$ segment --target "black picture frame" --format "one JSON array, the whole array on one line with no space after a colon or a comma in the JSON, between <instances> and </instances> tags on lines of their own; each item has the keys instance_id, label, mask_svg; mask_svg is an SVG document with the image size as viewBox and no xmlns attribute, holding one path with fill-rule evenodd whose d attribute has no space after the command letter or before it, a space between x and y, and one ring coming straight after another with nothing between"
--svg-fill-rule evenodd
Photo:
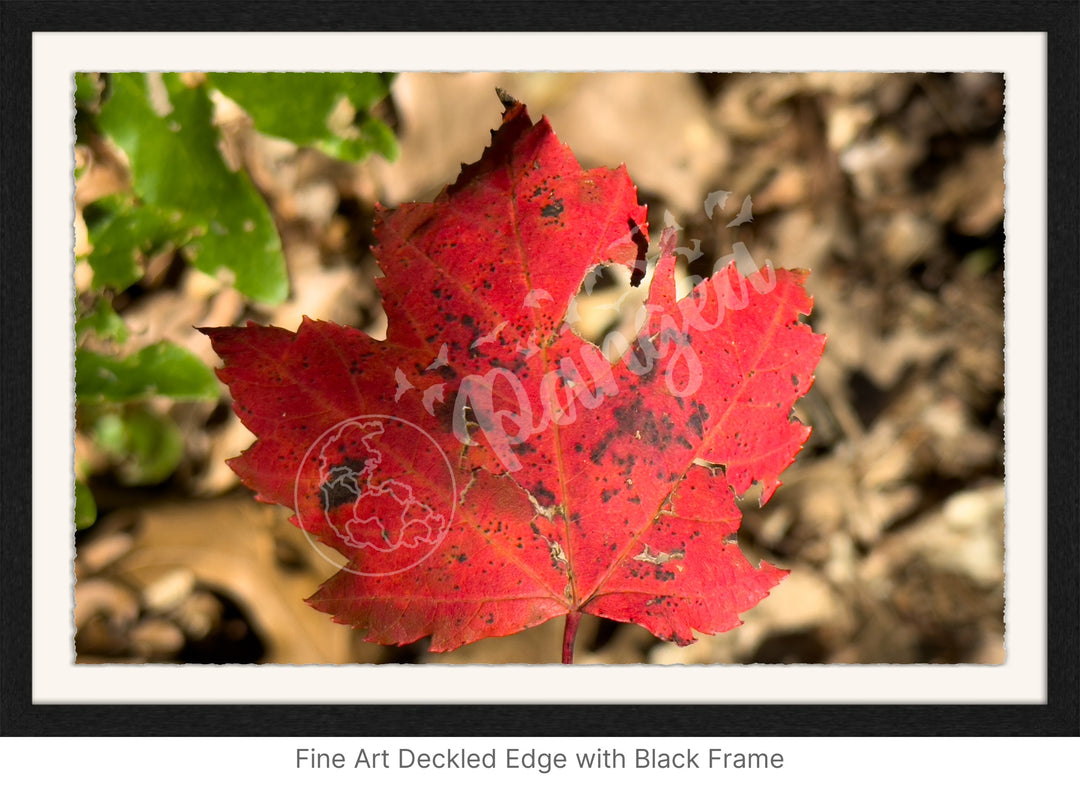
<instances>
[{"instance_id":1,"label":"black picture frame","mask_svg":"<svg viewBox=\"0 0 1080 791\"><path fill-rule=\"evenodd\" d=\"M454 736L753 736L1079 736L1080 574L1080 432L1077 421L1080 387L1080 237L1078 192L1080 35L1080 6L1073 2L788 2L700 3L629 2L592 5L566 2L417 2L394 4L259 2L45 2L0 3L0 112L2 135L0 269L0 408L3 420L2 489L0 537L0 734L7 736L185 736L248 735ZM669 31L972 32L1036 31L1047 36L1047 250L1048 460L1045 496L1048 537L1047 703L1040 705L698 705L614 705L41 705L31 699L31 412L31 149L32 34L36 31L410 31L422 28L433 31Z\"/></svg>"}]
</instances>

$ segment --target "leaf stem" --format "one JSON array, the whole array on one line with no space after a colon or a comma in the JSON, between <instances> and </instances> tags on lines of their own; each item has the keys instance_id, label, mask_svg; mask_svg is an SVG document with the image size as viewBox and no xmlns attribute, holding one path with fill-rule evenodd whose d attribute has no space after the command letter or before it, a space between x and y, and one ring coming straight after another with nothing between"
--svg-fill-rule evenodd
<instances>
[{"instance_id":1,"label":"leaf stem","mask_svg":"<svg viewBox=\"0 0 1080 791\"><path fill-rule=\"evenodd\" d=\"M577 631L582 615L580 611L572 611L567 613L564 631L564 635L562 657L562 664L573 664L574 660L574 644Z\"/></svg>"}]
</instances>

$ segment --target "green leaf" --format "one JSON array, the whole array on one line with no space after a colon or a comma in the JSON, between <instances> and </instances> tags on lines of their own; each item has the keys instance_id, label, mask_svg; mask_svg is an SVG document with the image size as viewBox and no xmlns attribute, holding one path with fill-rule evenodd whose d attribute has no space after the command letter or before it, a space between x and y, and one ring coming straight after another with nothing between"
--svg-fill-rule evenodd
<instances>
[{"instance_id":1,"label":"green leaf","mask_svg":"<svg viewBox=\"0 0 1080 791\"><path fill-rule=\"evenodd\" d=\"M128 236L142 229L174 237L182 232L187 241L182 252L199 269L215 276L223 269L233 272L235 288L254 300L274 304L286 299L289 284L279 236L268 208L245 173L230 171L218 150L219 135L212 123L212 104L204 86L187 87L176 74L117 73L111 76L111 95L99 115L99 127L123 149L130 162L135 192L152 215L139 218ZM161 219L167 222L166 228L153 224ZM123 271L130 278L131 268Z\"/></svg>"},{"instance_id":2,"label":"green leaf","mask_svg":"<svg viewBox=\"0 0 1080 791\"><path fill-rule=\"evenodd\" d=\"M385 124L369 115L370 109L387 95L393 75L373 73L212 73L207 76L215 87L246 110L261 133L292 141L301 146L314 147L334 158L358 161L374 152L390 160L396 159L398 148L393 133Z\"/></svg>"},{"instance_id":3,"label":"green leaf","mask_svg":"<svg viewBox=\"0 0 1080 791\"><path fill-rule=\"evenodd\" d=\"M128 336L128 329L122 318L116 313L108 299L102 297L87 313L77 320L75 324L76 338L80 339L90 332L94 333L97 337L103 340L113 340L119 343L125 342Z\"/></svg>"},{"instance_id":4,"label":"green leaf","mask_svg":"<svg viewBox=\"0 0 1080 791\"><path fill-rule=\"evenodd\" d=\"M107 412L99 416L92 426L91 435L97 447L113 459L126 455L128 445L127 438L127 427L123 416L117 413Z\"/></svg>"},{"instance_id":5,"label":"green leaf","mask_svg":"<svg viewBox=\"0 0 1080 791\"><path fill-rule=\"evenodd\" d=\"M92 250L86 259L94 271L93 288L109 287L122 291L138 281L143 272L143 263L146 258L160 252L169 244L181 246L191 237L192 230L184 225L184 213L152 205L136 206L130 197L113 195L95 202L83 209Z\"/></svg>"},{"instance_id":6,"label":"green leaf","mask_svg":"<svg viewBox=\"0 0 1080 791\"><path fill-rule=\"evenodd\" d=\"M81 481L75 481L75 510L74 515L76 527L80 529L91 526L97 518L96 502L89 487Z\"/></svg>"},{"instance_id":7,"label":"green leaf","mask_svg":"<svg viewBox=\"0 0 1080 791\"><path fill-rule=\"evenodd\" d=\"M101 82L98 74L78 72L75 75L75 91L74 95L76 106L80 108L93 109L99 100L101 93Z\"/></svg>"},{"instance_id":8,"label":"green leaf","mask_svg":"<svg viewBox=\"0 0 1080 791\"><path fill-rule=\"evenodd\" d=\"M120 359L85 349L77 350L75 356L76 369L75 386L77 399L98 399L114 402L124 402L160 395L180 400L216 399L219 395L219 388L213 372L190 352L169 342L163 341L147 347L129 357Z\"/></svg>"},{"instance_id":9,"label":"green leaf","mask_svg":"<svg viewBox=\"0 0 1080 791\"><path fill-rule=\"evenodd\" d=\"M126 410L123 414L105 413L94 425L91 434L98 448L105 452L116 465L116 473L121 482L128 486L151 485L162 482L175 471L183 456L183 438L176 424L167 417L137 407Z\"/></svg>"}]
</instances>

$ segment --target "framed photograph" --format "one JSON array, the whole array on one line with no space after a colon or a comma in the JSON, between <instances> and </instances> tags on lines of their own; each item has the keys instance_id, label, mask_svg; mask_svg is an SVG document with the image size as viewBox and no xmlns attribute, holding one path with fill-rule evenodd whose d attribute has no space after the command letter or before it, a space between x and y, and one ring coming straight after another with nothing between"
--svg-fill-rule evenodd
<instances>
[{"instance_id":1,"label":"framed photograph","mask_svg":"<svg viewBox=\"0 0 1080 791\"><path fill-rule=\"evenodd\" d=\"M3 4L4 409L3 663L0 727L4 735L415 737L690 737L1080 735L1076 714L1077 398L1077 10L1067 3L878 5L772 3L594 7L422 3L427 31L412 31L403 10L334 3L305 6L302 20L286 6Z\"/></svg>"}]
</instances>

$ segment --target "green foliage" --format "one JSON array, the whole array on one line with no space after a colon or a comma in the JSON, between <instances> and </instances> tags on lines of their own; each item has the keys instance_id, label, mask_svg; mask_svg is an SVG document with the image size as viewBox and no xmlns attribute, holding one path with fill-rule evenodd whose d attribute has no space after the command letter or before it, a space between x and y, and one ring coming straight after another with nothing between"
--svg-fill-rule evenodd
<instances>
[{"instance_id":1,"label":"green foliage","mask_svg":"<svg viewBox=\"0 0 1080 791\"><path fill-rule=\"evenodd\" d=\"M314 147L335 158L347 160L360 160L375 152L391 160L397 156L397 145L390 128L369 114L373 106L387 95L393 75L370 73L210 73L209 78L213 86L245 109L251 116L257 128L265 134L286 139L302 146Z\"/></svg>"},{"instance_id":2,"label":"green foliage","mask_svg":"<svg viewBox=\"0 0 1080 791\"><path fill-rule=\"evenodd\" d=\"M96 76L84 73L76 73L75 78L75 98L76 106L80 108L92 108L97 105L101 94L101 82Z\"/></svg>"},{"instance_id":3,"label":"green foliage","mask_svg":"<svg viewBox=\"0 0 1080 791\"><path fill-rule=\"evenodd\" d=\"M87 259L94 272L93 287L123 291L138 281L143 273L143 260L162 251L168 245L181 246L191 235L191 230L183 225L183 213L153 205L137 205L130 195L110 195L88 206L83 210L88 233L94 247Z\"/></svg>"},{"instance_id":4,"label":"green foliage","mask_svg":"<svg viewBox=\"0 0 1080 791\"><path fill-rule=\"evenodd\" d=\"M97 515L97 510L95 501L89 487L84 483L80 481L76 481L75 486L75 521L76 527L80 529L90 526L96 521Z\"/></svg>"},{"instance_id":5,"label":"green foliage","mask_svg":"<svg viewBox=\"0 0 1080 791\"><path fill-rule=\"evenodd\" d=\"M104 411L91 420L90 434L98 449L105 453L115 467L118 479L127 486L152 485L162 482L174 472L182 459L184 446L180 430L170 418L153 412L142 405L133 405L125 409L114 411Z\"/></svg>"},{"instance_id":6,"label":"green foliage","mask_svg":"<svg viewBox=\"0 0 1080 791\"><path fill-rule=\"evenodd\" d=\"M217 382L211 370L187 350L166 341L161 341L123 359L83 349L76 350L75 392L78 400L97 399L120 403L161 395L180 400L189 399L216 399L219 394Z\"/></svg>"},{"instance_id":7,"label":"green foliage","mask_svg":"<svg viewBox=\"0 0 1080 791\"><path fill-rule=\"evenodd\" d=\"M87 259L94 271L94 287L124 290L141 278L144 259L171 246L180 250L188 262L210 275L230 271L235 287L254 301L277 305L287 297L289 283L280 239L269 210L245 172L230 169L221 155L219 133L213 122L212 86L246 109L259 131L320 150L340 159L359 160L375 152L391 159L397 156L397 143L388 127L370 114L373 107L387 95L393 75L368 73L216 73L208 76L208 82L186 81L178 74L117 73L110 76L104 94L99 76L76 73L74 91L79 112L94 114L94 128L113 140L128 157L133 181L133 193L107 197L88 208L86 220L93 251Z\"/></svg>"},{"instance_id":8,"label":"green foliage","mask_svg":"<svg viewBox=\"0 0 1080 791\"><path fill-rule=\"evenodd\" d=\"M100 339L122 343L127 340L129 333L126 325L107 299L101 299L93 307L85 312L75 323L76 337L78 341L91 332Z\"/></svg>"},{"instance_id":9,"label":"green foliage","mask_svg":"<svg viewBox=\"0 0 1080 791\"><path fill-rule=\"evenodd\" d=\"M146 230L154 241L180 233L190 239L182 249L189 262L212 276L224 269L233 272L237 289L254 300L275 304L284 300L288 292L288 280L280 240L268 208L245 173L230 171L220 153L218 132L212 124L212 103L204 86L187 87L176 74L150 75L136 74L113 74L112 91L98 118L99 127L125 151L130 161L135 193L152 211L123 224L111 242L133 241L133 234Z\"/></svg>"},{"instance_id":10,"label":"green foliage","mask_svg":"<svg viewBox=\"0 0 1080 791\"><path fill-rule=\"evenodd\" d=\"M215 89L248 111L258 131L318 149L331 156L356 161L376 152L389 159L397 156L397 144L390 129L370 113L387 94L393 74L215 74L202 78L174 74L118 73L107 75L76 73L74 81L77 138L81 144L105 135L126 155L132 188L97 200L82 211L91 248L86 260L94 274L88 291L78 294L75 330L77 339L75 388L79 430L113 466L119 480L126 485L148 485L165 480L182 461L184 441L177 425L146 399L161 396L176 400L217 399L221 393L214 373L193 354L164 340L124 357L107 351L127 342L129 331L112 298L140 282L148 259L173 249L197 269L217 277L225 273L237 290L253 301L273 306L288 297L289 281L281 243L271 212L245 171L231 169L222 154L220 133L213 120ZM81 528L94 522L98 511L82 471L76 484L76 524Z\"/></svg>"}]
</instances>

